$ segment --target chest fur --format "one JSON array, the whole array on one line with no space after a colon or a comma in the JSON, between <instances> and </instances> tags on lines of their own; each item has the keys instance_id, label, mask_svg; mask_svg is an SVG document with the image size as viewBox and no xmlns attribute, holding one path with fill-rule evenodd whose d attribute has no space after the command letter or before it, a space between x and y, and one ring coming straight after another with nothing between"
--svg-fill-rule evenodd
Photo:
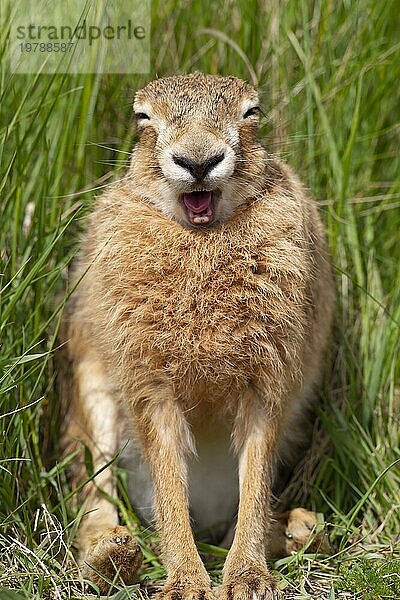
<instances>
[{"instance_id":1,"label":"chest fur","mask_svg":"<svg viewBox=\"0 0 400 600\"><path fill-rule=\"evenodd\" d=\"M262 364L284 356L288 351L288 344L296 344L295 339L301 337L306 295L308 260L303 241L291 224L276 231L261 221L256 228L230 225L206 232L189 231L166 219L156 227L131 222L130 230L115 229L114 239L108 244L104 266L97 271L100 282L99 295L108 315L107 327L115 327L113 337L118 340L120 332L129 330L130 352L180 376L190 373L196 381L221 377L247 377Z\"/></svg>"}]
</instances>

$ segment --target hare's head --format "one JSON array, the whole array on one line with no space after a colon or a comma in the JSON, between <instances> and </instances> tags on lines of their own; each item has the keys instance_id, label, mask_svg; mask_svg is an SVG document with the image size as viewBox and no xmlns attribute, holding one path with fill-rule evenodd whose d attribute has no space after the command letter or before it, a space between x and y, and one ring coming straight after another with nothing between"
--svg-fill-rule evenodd
<instances>
[{"instance_id":1,"label":"hare's head","mask_svg":"<svg viewBox=\"0 0 400 600\"><path fill-rule=\"evenodd\" d=\"M259 102L256 91L248 84L234 77L220 77L195 73L190 75L175 76L154 80L135 95L134 108L141 136L138 146L133 155L131 169L134 180L147 190L146 196L163 212L184 225L195 227L203 227L217 224L230 218L238 206L261 190L266 155L257 141Z\"/></svg>"}]
</instances>

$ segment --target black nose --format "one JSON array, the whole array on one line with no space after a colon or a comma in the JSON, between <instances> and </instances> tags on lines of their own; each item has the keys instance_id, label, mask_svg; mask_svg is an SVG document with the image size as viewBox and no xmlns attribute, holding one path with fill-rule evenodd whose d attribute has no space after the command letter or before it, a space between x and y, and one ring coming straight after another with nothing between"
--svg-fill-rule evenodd
<instances>
[{"instance_id":1,"label":"black nose","mask_svg":"<svg viewBox=\"0 0 400 600\"><path fill-rule=\"evenodd\" d=\"M175 164L176 164L187 170L197 181L204 179L214 167L220 163L225 157L225 153L222 152L210 157L204 161L200 163L186 157L177 155L173 155L172 158Z\"/></svg>"}]
</instances>

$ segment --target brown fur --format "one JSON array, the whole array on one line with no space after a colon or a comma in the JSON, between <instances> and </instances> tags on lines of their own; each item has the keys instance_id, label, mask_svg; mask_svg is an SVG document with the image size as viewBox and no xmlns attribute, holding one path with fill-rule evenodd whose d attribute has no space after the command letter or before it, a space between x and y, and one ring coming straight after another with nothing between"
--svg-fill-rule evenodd
<instances>
[{"instance_id":1,"label":"brown fur","mask_svg":"<svg viewBox=\"0 0 400 600\"><path fill-rule=\"evenodd\" d=\"M111 457L121 443L122 415L128 415L140 441L154 481L156 515L168 578L162 593L165 598L212 598L211 583L197 552L190 528L187 462L196 445L192 432L199 424L215 419L228 424L239 460L240 499L235 537L225 565L221 599L275 598L276 588L265 561L268 533L280 530L271 526L269 505L275 462L295 449L301 436L302 416L319 381L332 313L332 278L326 258L325 238L315 205L291 169L266 153L256 140L257 120L241 118L243 102L255 101L257 93L241 80L196 74L154 81L136 95L135 106L152 108L152 120L145 126L126 177L99 197L89 220L76 274L87 270L68 311L68 352L73 365L73 391L64 444L69 449L81 438L93 449L95 468ZM221 198L212 227L196 228L187 223L179 196L182 191L164 166L166 149L172 145L202 161L210 145L224 142L235 150L235 171L219 183ZM100 536L103 529L117 526L115 508L106 502L99 489L115 494L112 474L106 469L87 490L88 509L98 508L95 518L89 514L83 522L80 539L82 561L93 544L93 527ZM236 127L237 139L228 138L228 127ZM105 427L105 434L98 433L98 425Z\"/></svg>"}]
</instances>

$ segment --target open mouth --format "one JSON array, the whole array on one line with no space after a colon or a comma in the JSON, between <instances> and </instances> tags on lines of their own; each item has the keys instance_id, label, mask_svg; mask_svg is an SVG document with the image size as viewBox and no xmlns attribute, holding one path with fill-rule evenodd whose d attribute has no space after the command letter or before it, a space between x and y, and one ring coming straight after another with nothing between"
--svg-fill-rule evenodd
<instances>
[{"instance_id":1,"label":"open mouth","mask_svg":"<svg viewBox=\"0 0 400 600\"><path fill-rule=\"evenodd\" d=\"M190 223L194 225L209 225L214 219L214 191L201 190L183 194L182 197Z\"/></svg>"}]
</instances>

